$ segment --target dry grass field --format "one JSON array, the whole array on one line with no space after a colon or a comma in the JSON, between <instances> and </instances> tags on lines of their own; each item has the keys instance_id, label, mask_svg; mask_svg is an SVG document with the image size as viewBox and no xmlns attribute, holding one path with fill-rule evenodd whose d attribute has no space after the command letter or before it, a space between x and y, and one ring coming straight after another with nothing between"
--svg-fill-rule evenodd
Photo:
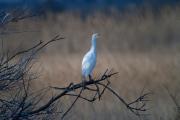
<instances>
[{"instance_id":1,"label":"dry grass field","mask_svg":"<svg viewBox=\"0 0 180 120\"><path fill-rule=\"evenodd\" d=\"M98 101L92 104L82 101L78 102L66 118L66 119L77 120L137 120L141 119L146 120L178 120L180 119L176 104L175 103L168 93L167 89L164 87L168 87L169 91L176 97L176 101L180 103L180 54L180 7L176 7L164 7L156 13L152 12L151 9L137 10L120 13L115 12L110 15L99 13L82 18L82 16L77 13L61 13L55 14L49 13L45 16L25 20L19 23L11 23L6 29L10 31L25 31L25 32L7 35L3 35L3 37L6 41L6 47L15 50L24 48L23 47L33 44L39 40L49 40L57 34L61 34L65 39L53 44L43 51L37 62L38 66L34 68L39 72L40 78L35 82L34 87L39 88L47 86L63 86L68 84L71 82L79 82L81 79L81 61L83 56L90 47L91 34L95 32L101 34L97 44L98 56L97 65L94 72L94 77L97 77L99 74L104 72L108 68L120 73L112 78L112 86L125 100L130 101L136 98L141 92L144 87L146 92L151 90L154 94L150 98L151 100L148 105L149 109L146 113L150 115L139 118L126 109L117 99L107 92L101 101ZM67 99L71 101L73 99Z\"/></svg>"}]
</instances>

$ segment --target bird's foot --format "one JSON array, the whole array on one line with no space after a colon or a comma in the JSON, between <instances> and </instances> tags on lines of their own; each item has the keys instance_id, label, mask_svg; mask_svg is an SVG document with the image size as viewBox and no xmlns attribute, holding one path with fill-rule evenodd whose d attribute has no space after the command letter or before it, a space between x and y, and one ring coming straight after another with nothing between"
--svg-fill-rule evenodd
<instances>
[{"instance_id":1,"label":"bird's foot","mask_svg":"<svg viewBox=\"0 0 180 120\"><path fill-rule=\"evenodd\" d=\"M89 75L89 81L94 81L91 75Z\"/></svg>"},{"instance_id":2,"label":"bird's foot","mask_svg":"<svg viewBox=\"0 0 180 120\"><path fill-rule=\"evenodd\" d=\"M71 86L73 86L75 84L72 82L69 87L70 89L72 87L72 88L73 91L75 91L75 89Z\"/></svg>"}]
</instances>

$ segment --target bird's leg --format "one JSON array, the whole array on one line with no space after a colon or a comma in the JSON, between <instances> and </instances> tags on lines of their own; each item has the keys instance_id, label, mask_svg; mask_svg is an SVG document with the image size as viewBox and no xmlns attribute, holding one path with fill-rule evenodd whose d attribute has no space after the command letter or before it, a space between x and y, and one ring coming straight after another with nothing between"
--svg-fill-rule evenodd
<instances>
[{"instance_id":1,"label":"bird's leg","mask_svg":"<svg viewBox=\"0 0 180 120\"><path fill-rule=\"evenodd\" d=\"M92 81L93 80L91 75L87 75L89 76L89 81Z\"/></svg>"},{"instance_id":2,"label":"bird's leg","mask_svg":"<svg viewBox=\"0 0 180 120\"><path fill-rule=\"evenodd\" d=\"M83 91L86 87L86 80L84 78L82 82L82 85L83 89L82 87Z\"/></svg>"}]
</instances>

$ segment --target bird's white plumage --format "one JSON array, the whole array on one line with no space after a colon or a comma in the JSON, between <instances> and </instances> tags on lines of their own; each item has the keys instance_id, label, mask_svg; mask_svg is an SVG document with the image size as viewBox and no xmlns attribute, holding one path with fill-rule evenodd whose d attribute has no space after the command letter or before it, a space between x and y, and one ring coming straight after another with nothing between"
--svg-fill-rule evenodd
<instances>
[{"instance_id":1,"label":"bird's white plumage","mask_svg":"<svg viewBox=\"0 0 180 120\"><path fill-rule=\"evenodd\" d=\"M96 49L96 40L98 35L96 34L98 33L92 35L92 41L91 39L92 44L90 49L85 55L83 58L82 63L82 76L86 78L87 77L92 74L92 72L96 64L96 58L97 54Z\"/></svg>"},{"instance_id":2,"label":"bird's white plumage","mask_svg":"<svg viewBox=\"0 0 180 120\"><path fill-rule=\"evenodd\" d=\"M89 51L84 57L82 63L82 75L85 77L87 77L89 74L90 76L96 64L96 54L91 51Z\"/></svg>"}]
</instances>

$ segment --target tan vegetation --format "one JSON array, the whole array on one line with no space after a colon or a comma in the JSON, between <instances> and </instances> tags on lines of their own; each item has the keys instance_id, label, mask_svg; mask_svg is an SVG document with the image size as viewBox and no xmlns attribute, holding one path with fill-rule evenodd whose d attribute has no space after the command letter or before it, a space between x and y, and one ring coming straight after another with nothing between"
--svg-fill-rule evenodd
<instances>
[{"instance_id":1,"label":"tan vegetation","mask_svg":"<svg viewBox=\"0 0 180 120\"><path fill-rule=\"evenodd\" d=\"M98 62L94 74L95 77L102 73L108 68L112 68L120 73L112 79L113 86L122 97L129 101L139 95L143 88L147 91L153 91L153 94L149 103L149 111L146 112L150 115L141 118L148 120L173 120L177 119L178 113L176 105L169 95L164 86L168 87L171 93L177 94L177 101L180 100L179 96L180 86L180 73L179 75L180 67L180 33L179 35L180 27L180 8L178 7L173 8L169 7L165 7L157 13L152 12L150 9L144 10L138 10L134 13L130 12L120 13L115 13L112 15L107 15L100 13L95 14L82 19L80 15L76 13L60 13L55 15L50 13L40 19L35 18L18 23L21 27L17 27L12 23L9 27L9 29L15 29L20 31L25 30L31 30L36 32L28 32L22 33L16 38L13 34L5 38L12 49L14 45L12 42L17 43L17 39L22 41L21 46L32 44L39 39L48 40L53 36L60 33L67 38L49 47L47 52L46 50L38 61L38 69L40 72L40 79L34 85L37 89L41 84L41 87L48 86L63 86L71 82L77 82L81 80L81 61L84 53L89 49L91 35L93 32L97 32L101 35L98 41ZM131 113L122 105L117 102L110 94L106 94L103 101L93 103L93 104L84 102L77 104L70 113L67 118L72 119L101 120L132 120L140 119Z\"/></svg>"}]
</instances>

